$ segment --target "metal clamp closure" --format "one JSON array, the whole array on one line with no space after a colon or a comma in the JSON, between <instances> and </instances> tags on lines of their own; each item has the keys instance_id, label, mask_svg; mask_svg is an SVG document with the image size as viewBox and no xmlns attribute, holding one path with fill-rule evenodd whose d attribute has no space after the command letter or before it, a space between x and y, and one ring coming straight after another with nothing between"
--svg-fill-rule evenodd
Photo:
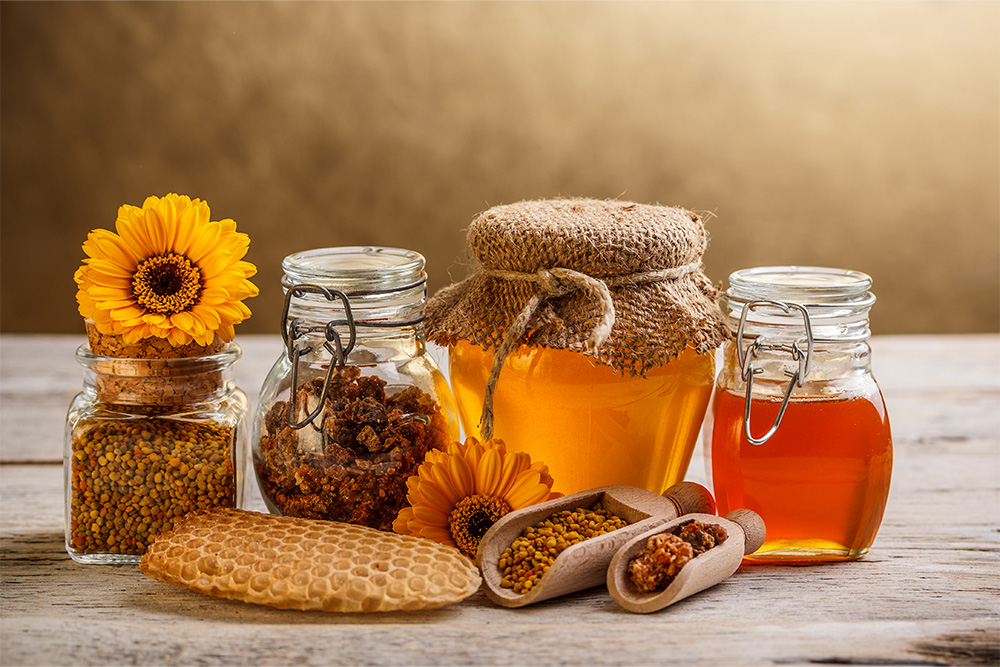
<instances>
[{"instance_id":1,"label":"metal clamp closure","mask_svg":"<svg viewBox=\"0 0 1000 667\"><path fill-rule=\"evenodd\" d=\"M281 330L283 339L291 365L291 393L288 409L288 426L295 430L300 429L313 421L323 409L335 368L344 366L348 355L356 344L356 327L348 298L345 293L316 285L304 284L291 287L286 294L282 311ZM301 421L296 422L294 417L297 410L296 401L298 382L298 367L301 356L313 351L313 346L299 339L309 334L323 332L326 339L322 346L331 354L331 360L316 408ZM322 294L329 301L341 300L347 319L343 322L331 321L322 326L305 326L303 318L297 318L289 322L288 315L292 298L303 296L308 293ZM345 348L336 327L339 324L346 324L349 330L349 341Z\"/></svg>"},{"instance_id":2,"label":"metal clamp closure","mask_svg":"<svg viewBox=\"0 0 1000 667\"><path fill-rule=\"evenodd\" d=\"M780 424L790 399L794 387L803 385L809 372L813 353L814 340L808 311L803 305L769 300L761 300L746 303L742 310L737 333L737 353L742 379L747 383L744 416L744 434L751 445L762 445L773 436ZM761 368L754 368L752 361L763 351L777 350L789 352L794 360L798 361L798 369L793 373L785 370L785 375L791 378L774 422L768 431L758 439L751 435L750 418L754 376L765 371ZM804 338L799 338L790 344L784 343L766 343L758 336L744 349L743 342L745 325L749 313L759 306L769 306L777 308L790 315L793 308L802 315L806 334ZM806 341L806 348L804 352L799 344Z\"/></svg>"}]
</instances>

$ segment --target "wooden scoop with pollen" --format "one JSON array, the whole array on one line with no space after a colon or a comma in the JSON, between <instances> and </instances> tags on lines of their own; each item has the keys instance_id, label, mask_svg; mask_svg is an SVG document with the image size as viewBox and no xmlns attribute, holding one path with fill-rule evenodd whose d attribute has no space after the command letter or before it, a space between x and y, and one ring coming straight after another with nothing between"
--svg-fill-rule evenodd
<instances>
[{"instance_id":1,"label":"wooden scoop with pollen","mask_svg":"<svg viewBox=\"0 0 1000 667\"><path fill-rule=\"evenodd\" d=\"M765 526L761 517L751 510L738 509L723 518L707 514L689 514L632 537L614 556L607 571L607 585L613 599L626 610L641 613L656 611L710 587L729 577L738 569L744 555L752 553L761 547L765 538ZM674 531L685 524L695 521L722 527L726 533L726 539L696 556L684 564L671 582L663 589L643 593L633 582L629 573L629 563L645 549L650 537Z\"/></svg>"},{"instance_id":2,"label":"wooden scoop with pollen","mask_svg":"<svg viewBox=\"0 0 1000 667\"><path fill-rule=\"evenodd\" d=\"M681 482L664 491L663 495L630 486L604 486L542 503L509 513L494 524L482 538L476 560L482 574L487 596L494 602L505 607L519 607L603 584L606 579L608 565L618 549L636 535L650 530L679 516L693 512L714 512L715 502L706 488L691 482ZM502 586L503 575L498 564L502 555L526 529L563 510L590 509L597 505L628 522L628 526L574 544L561 552L538 582L528 592L518 593Z\"/></svg>"},{"instance_id":3,"label":"wooden scoop with pollen","mask_svg":"<svg viewBox=\"0 0 1000 667\"><path fill-rule=\"evenodd\" d=\"M278 516L227 508L188 513L171 531L159 536L142 557L140 569L147 576L210 595L287 609L353 612L430 609L462 601L478 589L481 579L472 562L454 548L424 539L384 532L345 523Z\"/></svg>"}]
</instances>

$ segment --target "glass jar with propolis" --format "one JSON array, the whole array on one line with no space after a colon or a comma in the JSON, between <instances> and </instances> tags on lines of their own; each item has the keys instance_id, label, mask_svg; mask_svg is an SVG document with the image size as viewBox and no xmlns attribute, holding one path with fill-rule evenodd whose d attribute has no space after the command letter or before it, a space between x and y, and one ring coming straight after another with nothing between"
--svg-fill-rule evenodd
<instances>
[{"instance_id":1,"label":"glass jar with propolis","mask_svg":"<svg viewBox=\"0 0 1000 667\"><path fill-rule=\"evenodd\" d=\"M311 250L288 256L283 260L285 300L280 324L285 348L262 385L254 419L252 450L256 476L267 508L274 514L341 521L387 530L406 501L407 483L430 449L443 449L459 436L458 420L451 390L426 348L423 322L427 288L423 256L410 250L377 247L343 247Z\"/></svg>"},{"instance_id":2,"label":"glass jar with propolis","mask_svg":"<svg viewBox=\"0 0 1000 667\"><path fill-rule=\"evenodd\" d=\"M239 506L242 495L247 397L233 382L233 365L242 354L236 342L223 343L217 338L210 346L169 344L165 339L147 339L140 344L121 346L121 337L101 334L88 322L89 344L77 349L76 359L84 368L84 390L74 398L67 417L64 462L66 500L66 549L75 561L86 563L138 563L147 546L184 514L193 510Z\"/></svg>"},{"instance_id":3,"label":"glass jar with propolis","mask_svg":"<svg viewBox=\"0 0 1000 667\"><path fill-rule=\"evenodd\" d=\"M874 302L870 277L860 272L828 268L782 266L747 269L733 273L723 302L736 338L724 345L724 364L714 397L710 445L710 471L720 515L737 508L751 508L763 518L768 532L763 546L747 559L758 561L816 562L858 559L868 552L878 531L888 496L892 464L892 448L889 422L881 393L871 372L868 313Z\"/></svg>"},{"instance_id":4,"label":"glass jar with propolis","mask_svg":"<svg viewBox=\"0 0 1000 667\"><path fill-rule=\"evenodd\" d=\"M715 372L713 351L729 334L715 300L716 290L702 271L701 259L708 240L700 216L681 209L616 201L569 199L533 201L495 207L479 215L468 229L468 243L478 262L471 276L436 293L428 304L429 339L449 347L450 376L466 435L503 439L509 448L547 463L557 491L568 494L607 484L631 485L658 492L683 479L711 394Z\"/></svg>"}]
</instances>

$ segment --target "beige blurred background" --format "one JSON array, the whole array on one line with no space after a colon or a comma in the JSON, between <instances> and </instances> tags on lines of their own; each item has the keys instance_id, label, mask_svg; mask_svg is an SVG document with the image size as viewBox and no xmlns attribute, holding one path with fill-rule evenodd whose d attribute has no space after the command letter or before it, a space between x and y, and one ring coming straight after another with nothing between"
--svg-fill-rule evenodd
<instances>
[{"instance_id":1,"label":"beige blurred background","mask_svg":"<svg viewBox=\"0 0 1000 667\"><path fill-rule=\"evenodd\" d=\"M7 3L0 4L0 94L2 130L0 149L0 328L7 332L82 332L71 277L83 256L79 246L92 227L113 227L118 205L173 191L208 200L215 219L232 217L253 240L248 258L259 266L260 296L249 303L255 314L238 332L278 332L280 260L287 254L312 247L373 244L409 247L426 254L432 291L465 275L464 230L477 211L527 198L576 195L678 205L714 214L706 269L717 282L741 266L789 263L842 266L872 273L879 300L872 315L875 333L998 331L1000 315L1000 3L935 1L898 3L668 2L501 3L439 2Z\"/></svg>"}]
</instances>

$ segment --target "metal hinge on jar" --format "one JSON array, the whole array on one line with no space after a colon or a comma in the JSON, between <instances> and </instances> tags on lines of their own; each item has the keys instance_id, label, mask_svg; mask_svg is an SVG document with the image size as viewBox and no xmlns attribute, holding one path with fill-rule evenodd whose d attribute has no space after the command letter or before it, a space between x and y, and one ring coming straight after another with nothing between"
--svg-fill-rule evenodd
<instances>
[{"instance_id":1,"label":"metal hinge on jar","mask_svg":"<svg viewBox=\"0 0 1000 667\"><path fill-rule=\"evenodd\" d=\"M737 355L741 371L741 376L746 384L746 396L744 414L744 433L748 442L753 445L762 445L774 435L783 417L794 388L803 386L809 371L813 353L814 339L808 310L801 304L767 300L759 300L747 303L743 306L737 332ZM767 432L758 439L751 434L750 419L754 376L765 371L761 368L755 368L752 363L762 351L776 351L789 352L794 360L798 362L798 369L794 372L784 371L785 375L791 378L774 422ZM743 340L746 321L750 312L760 306L769 306L777 308L790 315L793 309L802 315L806 335L797 339L791 343L767 343L758 336L744 349ZM807 343L804 353L801 347L802 342Z\"/></svg>"}]
</instances>

